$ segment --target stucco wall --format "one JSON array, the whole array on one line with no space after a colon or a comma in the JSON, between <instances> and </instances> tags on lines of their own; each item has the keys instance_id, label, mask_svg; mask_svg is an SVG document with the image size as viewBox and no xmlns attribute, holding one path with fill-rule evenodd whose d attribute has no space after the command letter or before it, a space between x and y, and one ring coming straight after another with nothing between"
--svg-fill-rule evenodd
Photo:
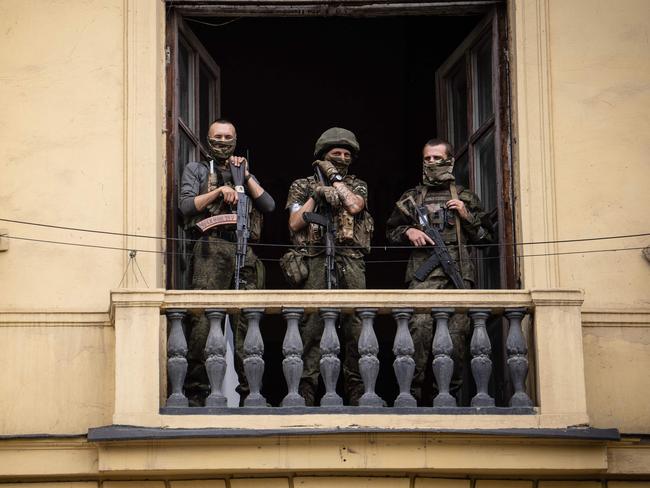
<instances>
[{"instance_id":1,"label":"stucco wall","mask_svg":"<svg viewBox=\"0 0 650 488\"><path fill-rule=\"evenodd\" d=\"M139 0L51 1L2 0L0 20L0 217L108 230L161 234L162 211L162 130L162 49L156 44L163 36L159 2ZM546 237L561 239L648 231L647 222L650 139L650 80L648 4L647 0L522 0L514 3L514 9L528 8L525 19L541 19L541 23L515 24L515 46L518 143L543 146L539 160L518 153L519 194L522 199L522 240L539 240L535 230L545 218ZM525 286L579 287L586 290L585 308L597 314L611 309L640 311L635 330L618 328L614 317L604 331L596 327L585 331L585 357L589 411L596 425L647 433L648 413L623 393L647 390L647 348L650 325L650 265L636 252L589 254L524 260ZM29 327L0 323L1 342L16 352L3 356L2 370L16 370L11 379L2 383L2 396L16 401L2 406L13 428L3 432L33 433L49 428L62 433L76 433L81 426L103 421L110 404L112 328L47 326L32 317ZM126 262L126 252L11 241L9 252L0 252L0 309L40 312L45 310L106 311L110 290L120 283ZM13 236L117 246L144 247L121 238L0 223ZM557 251L645 245L648 239L558 245ZM543 165L553 191L544 196L524 179L537 164ZM151 286L160 282L161 260L140 256ZM525 84L540 82L547 112L532 107L537 92L526 91ZM533 140L530 121L543 118L546 140ZM530 60L519 49L527 43L542 49L544 56ZM62 420L55 428L49 421L64 413L77 416L77 421ZM151 141L138 136L142 127L158 137ZM545 273L533 273L533 262L551 269ZM46 395L36 380L45 378ZM128 275L128 284L143 286Z\"/></svg>"},{"instance_id":2,"label":"stucco wall","mask_svg":"<svg viewBox=\"0 0 650 488\"><path fill-rule=\"evenodd\" d=\"M650 110L650 4L645 0L549 0L548 5L548 30L549 48L552 151L548 156L553 162L556 201L555 206L558 239L649 233L650 177ZM560 256L559 261L559 284L563 287L585 288L585 308L650 308L650 264L636 251ZM558 245L559 252L645 246L650 245L650 237Z\"/></svg>"},{"instance_id":3,"label":"stucco wall","mask_svg":"<svg viewBox=\"0 0 650 488\"><path fill-rule=\"evenodd\" d=\"M0 314L0 341L4 352L0 358L0 371L3 371L0 389L0 436L33 434L62 435L84 435L89 427L110 424L113 409L114 387L114 333L107 314L88 314L84 317L77 314L45 314L25 317L19 314Z\"/></svg>"},{"instance_id":4,"label":"stucco wall","mask_svg":"<svg viewBox=\"0 0 650 488\"><path fill-rule=\"evenodd\" d=\"M124 1L118 0L72 1L4 0L0 3L0 143L0 217L78 227L122 231L124 211L123 169L124 95ZM25 310L61 309L106 310L108 290L120 282L123 257L120 252L11 240L9 251L0 253L0 309ZM121 246L122 239L23 226L0 222L0 228L9 228L11 236Z\"/></svg>"},{"instance_id":5,"label":"stucco wall","mask_svg":"<svg viewBox=\"0 0 650 488\"><path fill-rule=\"evenodd\" d=\"M550 68L554 169L558 239L582 237L635 234L649 231L650 181L650 45L650 4L645 0L550 0L549 7ZM650 365L650 265L638 250L631 251L561 256L559 260L559 281L561 285L586 289L584 309L589 312L584 331L585 369L589 413L592 424L601 427L616 427L625 432L650 433L650 413L642 398L650 386L647 371ZM650 245L650 237L559 245L558 251L637 247ZM632 314L606 314L608 310L636 312Z\"/></svg>"},{"instance_id":6,"label":"stucco wall","mask_svg":"<svg viewBox=\"0 0 650 488\"><path fill-rule=\"evenodd\" d=\"M615 427L624 433L650 433L650 411L647 404L647 393L650 389L650 375L646 372L650 371L650 328L645 324L628 324L620 325L602 324L590 324L583 328L583 336L587 401L590 422L593 426L606 428Z\"/></svg>"},{"instance_id":7,"label":"stucco wall","mask_svg":"<svg viewBox=\"0 0 650 488\"><path fill-rule=\"evenodd\" d=\"M123 233L161 236L164 216L162 211L164 154L163 105L164 10L162 1L109 0L69 1L4 0L0 5L0 134L0 169L3 183L0 187L0 217L32 222ZM10 250L0 253L0 310L40 311L45 310L107 311L110 289L122 286L159 286L163 271L162 255L140 253L137 258L147 283L132 270L125 274L129 253L123 251L10 240ZM0 222L0 228L9 229L9 236L131 249L161 251L163 241L60 230Z\"/></svg>"}]
</instances>

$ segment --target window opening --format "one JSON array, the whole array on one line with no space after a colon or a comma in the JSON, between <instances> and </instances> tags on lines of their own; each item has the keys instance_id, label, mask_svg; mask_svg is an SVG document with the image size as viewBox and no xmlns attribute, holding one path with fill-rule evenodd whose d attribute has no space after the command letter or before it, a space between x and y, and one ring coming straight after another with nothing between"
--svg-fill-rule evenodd
<instances>
[{"instance_id":1,"label":"window opening","mask_svg":"<svg viewBox=\"0 0 650 488\"><path fill-rule=\"evenodd\" d=\"M238 154L250 154L251 169L277 201L278 210L264 222L262 242L289 243L286 212L282 210L292 180L311 174L312 149L318 135L329 126L341 126L354 130L361 143L361 157L351 171L369 183L369 208L377 224L372 244L385 243L385 222L395 202L403 191L416 185L421 179L421 146L432 136L448 137L456 149L456 181L476 192L492 214L502 237L504 227L512 226L511 218L503 207L501 194L510 183L501 181L503 139L508 137L498 111L500 68L495 57L498 22L495 15L392 17L355 19L349 18L183 18L171 8L168 23L168 44L173 46L169 77L169 144L175 156L170 162L169 236L182 238L167 246L175 251L168 261L168 282L170 288L189 288L190 264L177 253L191 254L176 206L178 187L185 163L206 156L204 144L209 122L222 115L234 121L238 131ZM391 365L394 324L388 320L375 324L380 344L381 369L377 392L386 398L393 398L396 388ZM366 265L368 288L403 288L405 262ZM281 364L281 335L273 330L284 330L278 316L278 327L263 327L267 362L264 384L268 390L281 373L268 366ZM491 250L491 260L479 260L481 288L498 288L506 285L498 247ZM260 247L255 252L266 262L267 288L286 288L277 262L281 249ZM370 261L397 261L407 259L409 253L378 249L366 258ZM271 403L277 405L287 390L279 380L277 390L264 392ZM473 392L463 392L464 398L470 398Z\"/></svg>"}]
</instances>

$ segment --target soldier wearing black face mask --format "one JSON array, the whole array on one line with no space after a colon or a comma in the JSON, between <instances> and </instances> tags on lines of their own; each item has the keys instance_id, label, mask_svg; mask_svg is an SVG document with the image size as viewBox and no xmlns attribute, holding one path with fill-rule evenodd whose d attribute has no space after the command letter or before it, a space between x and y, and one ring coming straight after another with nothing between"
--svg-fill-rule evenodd
<instances>
[{"instance_id":1,"label":"soldier wearing black face mask","mask_svg":"<svg viewBox=\"0 0 650 488\"><path fill-rule=\"evenodd\" d=\"M212 290L234 289L236 243L235 224L220 225L201 233L195 224L207 218L236 212L239 193L235 191L230 165L245 166L245 193L249 195L252 204L249 214L249 242L255 242L260 238L262 220L261 214L273 211L276 203L248 170L246 158L233 155L236 145L236 131L233 123L220 118L209 126L207 143L211 159L207 161L191 162L186 165L182 177L179 201L179 207L185 219L185 229L196 239L192 252L192 289ZM188 342L188 372L185 386L186 394L194 406L201 406L210 389L204 365L204 349L209 329L206 317L202 314L198 317L192 317L192 325ZM264 266L248 246L244 265L239 273L244 282L243 289L259 289L264 287ZM235 330L235 365L240 385L238 390L243 399L248 392L247 382L243 373L242 351L246 327L244 318L234 318L232 325Z\"/></svg>"},{"instance_id":2,"label":"soldier wearing black face mask","mask_svg":"<svg viewBox=\"0 0 650 488\"><path fill-rule=\"evenodd\" d=\"M362 289L366 288L364 255L369 252L371 235L374 229L374 223L367 209L368 186L364 181L349 173L348 169L359 154L359 143L351 131L340 128L330 128L321 135L315 145L313 166L317 166L329 184L324 184L313 176L296 180L290 187L286 207L289 211L289 226L292 240L297 249L285 255L283 268L288 279L294 286L306 289L328 289L323 227L306 223L303 217L303 213L318 211L325 206L331 214L335 231L336 250L335 257L335 280L340 289ZM304 345L304 368L299 390L308 406L315 405L318 382L320 353L319 345L323 328L322 320L315 314L311 314L301 325L301 334ZM358 367L359 356L357 342L361 327L358 317L346 314L342 319L344 359L343 369L346 394L350 404L356 405L364 390Z\"/></svg>"},{"instance_id":3,"label":"soldier wearing black face mask","mask_svg":"<svg viewBox=\"0 0 650 488\"><path fill-rule=\"evenodd\" d=\"M478 196L471 191L455 185L453 172L454 162L451 145L445 140L433 139L426 143L423 149L423 167L422 184L405 192L398 201L387 223L387 240L393 244L410 244L414 246L407 267L405 280L410 289L443 289L455 288L453 281L440 265L433 268L423 280L415 279L416 271L431 255L431 250L422 247L435 245L433 241L420 227L418 217L414 212L414 205L424 208L429 224L437 228L461 276L466 288L472 288L475 281L475 271L464 243L487 243L491 241L490 227ZM423 391L426 367L431 363L431 348L433 337L433 318L428 314L415 314L409 326L415 346L414 358L416 367L412 383L412 393L420 405L430 405L431 398L424 398ZM453 346L454 373L451 384L451 394L457 393L461 385L467 335L469 331L469 319L464 315L457 314L452 316L449 325Z\"/></svg>"}]
</instances>

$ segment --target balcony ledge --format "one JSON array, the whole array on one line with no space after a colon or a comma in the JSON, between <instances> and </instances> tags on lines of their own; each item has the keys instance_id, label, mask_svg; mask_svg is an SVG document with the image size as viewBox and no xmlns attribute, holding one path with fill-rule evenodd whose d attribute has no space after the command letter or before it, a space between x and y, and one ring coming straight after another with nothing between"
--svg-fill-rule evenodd
<instances>
[{"instance_id":1,"label":"balcony ledge","mask_svg":"<svg viewBox=\"0 0 650 488\"><path fill-rule=\"evenodd\" d=\"M590 441L620 441L621 437L618 429L605 429L585 427L581 427L562 429L532 429L520 428L484 429L418 429L414 428L386 429L358 427L319 429L234 429L212 428L188 428L184 429L154 428L120 425L112 425L88 429L88 442L105 442L147 440L214 438L218 439L229 438L259 438L273 436L317 436L337 434L422 434L439 436L470 436L475 438L488 437L523 438L530 440L544 439Z\"/></svg>"}]
</instances>

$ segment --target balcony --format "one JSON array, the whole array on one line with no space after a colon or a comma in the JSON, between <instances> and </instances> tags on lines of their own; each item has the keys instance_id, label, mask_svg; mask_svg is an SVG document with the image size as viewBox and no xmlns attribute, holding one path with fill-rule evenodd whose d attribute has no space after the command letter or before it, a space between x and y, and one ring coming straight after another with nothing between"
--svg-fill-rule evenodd
<instances>
[{"instance_id":1,"label":"balcony","mask_svg":"<svg viewBox=\"0 0 650 488\"><path fill-rule=\"evenodd\" d=\"M244 291L117 291L112 294L111 316L115 327L116 350L114 425L179 428L263 429L274 430L348 428L397 429L475 429L562 428L587 424L580 311L582 291L558 290L342 290L290 291L282 290ZM409 392L413 366L413 345L407 324L412 313L431 313L436 323L434 340L431 345L434 354L433 369L440 389L431 406L417 407ZM187 366L187 346L182 317L189 312L205 314L211 323L205 356L211 391L204 407L189 407L182 388ZM358 407L345 406L335 389L340 367L340 345L335 328L336 317L342 313L359 315L363 325L359 341L360 369L365 391ZM244 364L251 391L241 408L227 408L222 388L225 362L224 318L226 314L242 312L249 324L244 347ZM302 346L297 324L303 314L317 312L323 317L324 331L321 345L321 373L326 390L319 407L306 407L297 390L302 366ZM453 366L447 322L452 312L469 315L471 322L471 374L477 391L468 405L458 406L447 390ZM278 406L270 406L263 394L262 373L267 366L261 332L268 317L281 314L283 327L282 360L283 381L287 392ZM503 374L511 379L513 393L505 405L496 405L488 390L489 379L496 367L491 363L491 340L486 328L487 317L503 317L507 323ZM374 329L375 318L388 315L393 324L392 370L400 393L394 398L379 398L375 391L379 363L377 338Z\"/></svg>"}]
</instances>

